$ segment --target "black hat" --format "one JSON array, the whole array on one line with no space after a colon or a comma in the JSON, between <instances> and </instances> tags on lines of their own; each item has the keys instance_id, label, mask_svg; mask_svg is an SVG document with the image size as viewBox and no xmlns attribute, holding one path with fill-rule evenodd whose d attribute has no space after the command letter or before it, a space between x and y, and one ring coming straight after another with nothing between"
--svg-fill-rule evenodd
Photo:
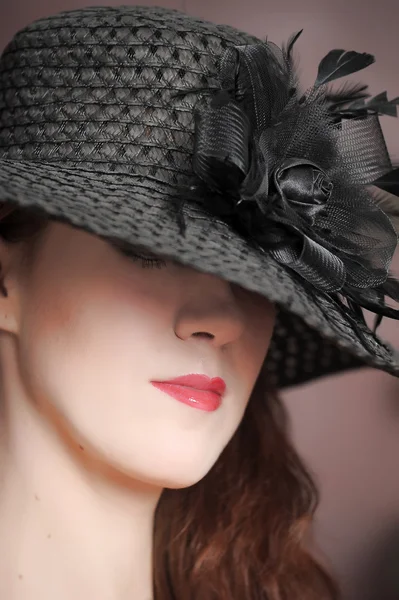
<instances>
[{"instance_id":1,"label":"black hat","mask_svg":"<svg viewBox=\"0 0 399 600\"><path fill-rule=\"evenodd\" d=\"M392 223L373 195L371 185L397 194L396 174L391 165L379 124L379 114L396 115L397 99L389 102L385 93L369 99L365 85L348 85L332 93L329 82L364 68L375 60L370 54L333 50L321 61L314 87L301 92L291 55L298 33L282 49L231 27L213 24L177 11L153 7L89 7L38 20L15 35L0 59L0 201L26 207L39 207L51 217L108 239L118 239L221 277L267 297L278 306L278 317L266 364L272 382L279 387L301 383L320 376L366 364L399 376L399 355L377 337L364 320L362 309L397 319L399 312L385 305L385 297L399 300L399 283L388 273L398 238Z\"/></svg>"}]
</instances>

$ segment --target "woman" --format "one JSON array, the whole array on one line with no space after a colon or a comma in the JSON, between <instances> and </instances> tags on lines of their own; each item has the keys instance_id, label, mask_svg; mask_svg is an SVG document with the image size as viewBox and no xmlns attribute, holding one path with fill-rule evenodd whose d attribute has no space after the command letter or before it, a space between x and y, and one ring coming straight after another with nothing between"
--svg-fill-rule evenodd
<instances>
[{"instance_id":1,"label":"woman","mask_svg":"<svg viewBox=\"0 0 399 600\"><path fill-rule=\"evenodd\" d=\"M368 104L362 85L332 95L325 83L371 64L371 55L333 51L321 62L315 86L302 97L290 57L296 34L283 50L229 27L210 24L175 11L144 7L99 8L71 11L36 22L17 34L4 52L0 64L0 170L2 295L0 301L1 422L0 597L9 600L92 598L99 600L264 600L338 598L337 584L307 548L307 535L317 503L317 489L289 440L285 413L277 395L280 388L365 363L398 376L398 357L365 324L361 308L398 319L398 313L384 303L384 296L399 299L398 285L388 272L397 239L391 221L372 198L366 184L388 189L393 179L377 119L391 105L385 97Z\"/></svg>"}]
</instances>

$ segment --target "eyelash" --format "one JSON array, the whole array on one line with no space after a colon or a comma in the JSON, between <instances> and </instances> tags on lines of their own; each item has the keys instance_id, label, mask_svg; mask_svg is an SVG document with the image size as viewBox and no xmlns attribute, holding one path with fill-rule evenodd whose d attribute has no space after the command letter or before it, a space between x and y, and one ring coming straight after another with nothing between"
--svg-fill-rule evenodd
<instances>
[{"instance_id":1,"label":"eyelash","mask_svg":"<svg viewBox=\"0 0 399 600\"><path fill-rule=\"evenodd\" d=\"M119 248L120 252L131 260L135 262L141 259L141 264L142 268L157 268L159 269L167 265L164 260L158 258L154 258L144 257L138 254L137 254L130 250L123 248Z\"/></svg>"},{"instance_id":2,"label":"eyelash","mask_svg":"<svg viewBox=\"0 0 399 600\"><path fill-rule=\"evenodd\" d=\"M157 268L159 269L165 266L166 266L166 262L161 259L144 258L144 257L137 256L132 258L134 260L140 260L141 258L141 264L142 268Z\"/></svg>"}]
</instances>

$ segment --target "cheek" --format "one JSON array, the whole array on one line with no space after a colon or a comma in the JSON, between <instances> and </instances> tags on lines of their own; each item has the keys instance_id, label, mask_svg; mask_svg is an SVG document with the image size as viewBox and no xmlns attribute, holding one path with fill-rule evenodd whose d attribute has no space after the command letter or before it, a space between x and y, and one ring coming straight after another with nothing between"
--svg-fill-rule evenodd
<instances>
[{"instance_id":1,"label":"cheek","mask_svg":"<svg viewBox=\"0 0 399 600\"><path fill-rule=\"evenodd\" d=\"M131 296L119 294L115 289L84 289L81 285L78 297L65 289L51 290L47 288L46 293L31 297L29 308L24 314L19 344L21 369L30 400L40 407L41 412L51 418L54 409L65 427L70 426L78 433L95 444L102 444L116 435L121 422L132 423L134 393L137 383L152 375L148 371L148 356L149 348L156 352L156 342L162 322L162 313L142 298L135 298L132 311L133 300Z\"/></svg>"},{"instance_id":2,"label":"cheek","mask_svg":"<svg viewBox=\"0 0 399 600\"><path fill-rule=\"evenodd\" d=\"M254 385L267 354L273 334L277 311L274 305L263 298L256 297L248 308L246 312L249 316L246 329L245 339L242 350L243 356L243 362L247 376L251 381L252 385Z\"/></svg>"}]
</instances>

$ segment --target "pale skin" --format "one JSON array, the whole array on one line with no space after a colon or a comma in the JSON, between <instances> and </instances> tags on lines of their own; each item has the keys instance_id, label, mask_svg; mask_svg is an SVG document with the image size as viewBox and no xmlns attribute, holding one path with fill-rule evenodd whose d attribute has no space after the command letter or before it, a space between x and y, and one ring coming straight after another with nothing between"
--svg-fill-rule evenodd
<instances>
[{"instance_id":1,"label":"pale skin","mask_svg":"<svg viewBox=\"0 0 399 600\"><path fill-rule=\"evenodd\" d=\"M207 474L239 425L269 346L275 318L275 309L266 299L214 276L168 260L161 268L147 268L120 253L108 242L68 225L52 222L31 269L25 269L21 260L23 245L13 246L0 241L0 258L8 297L0 296L0 558L0 597L9 600L133 600L152 600L152 543L154 511L164 488L180 488L193 485ZM150 380L167 380L190 372L222 377L228 386L220 409L207 413L183 404L150 385Z\"/></svg>"}]
</instances>

